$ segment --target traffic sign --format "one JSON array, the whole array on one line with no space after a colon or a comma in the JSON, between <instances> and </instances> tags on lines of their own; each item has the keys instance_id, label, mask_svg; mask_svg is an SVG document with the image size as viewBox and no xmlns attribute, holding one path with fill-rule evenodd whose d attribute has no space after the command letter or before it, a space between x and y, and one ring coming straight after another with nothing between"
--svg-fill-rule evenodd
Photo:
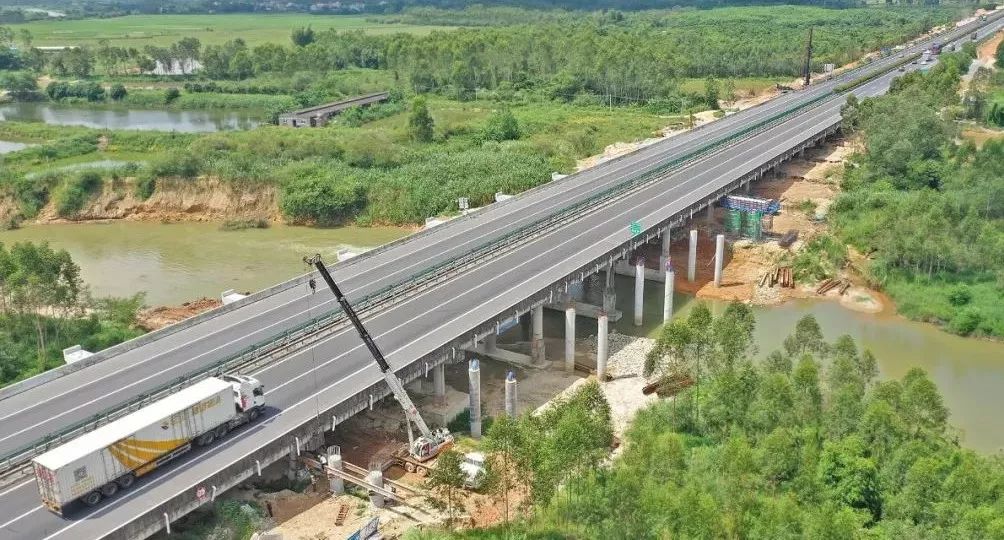
<instances>
[{"instance_id":1,"label":"traffic sign","mask_svg":"<svg viewBox=\"0 0 1004 540\"><path fill-rule=\"evenodd\" d=\"M632 221L629 227L629 231L632 236L638 236L642 231L642 227L639 221Z\"/></svg>"}]
</instances>

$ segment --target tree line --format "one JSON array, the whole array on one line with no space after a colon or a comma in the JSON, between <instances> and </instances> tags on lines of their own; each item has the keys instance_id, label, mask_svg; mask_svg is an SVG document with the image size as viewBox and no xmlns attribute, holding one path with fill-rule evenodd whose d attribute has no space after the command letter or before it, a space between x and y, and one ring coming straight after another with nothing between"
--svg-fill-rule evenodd
<instances>
[{"instance_id":1,"label":"tree line","mask_svg":"<svg viewBox=\"0 0 1004 540\"><path fill-rule=\"evenodd\" d=\"M850 98L843 110L844 130L862 137L865 151L854 158L855 167L845 170L842 193L831 208L831 218L841 239L873 256L867 272L874 283L891 292L901 311L915 318L942 323L955 333L1004 336L1004 313L1000 303L1004 277L1004 186L1000 181L1004 172L1004 142L992 139L979 148L971 141L959 143L959 126L955 119L967 116L967 105L958 96L959 77L967 71L976 51L971 45L961 52L942 55L938 64L927 73L913 72L894 81L889 95L860 101Z\"/></svg>"},{"instance_id":2,"label":"tree line","mask_svg":"<svg viewBox=\"0 0 1004 540\"><path fill-rule=\"evenodd\" d=\"M639 412L629 426L622 455L606 465L592 460L576 460L553 496L536 502L532 512L520 513L514 522L487 529L452 533L440 531L412 533L410 540L520 538L652 538L829 539L918 538L996 538L1004 528L1004 464L999 456L982 456L960 446L958 436L947 424L949 413L934 383L917 367L899 379L879 380L876 359L846 335L827 342L817 321L809 315L798 322L781 349L758 361L752 335L756 322L748 306L733 303L717 318L702 304L662 329L648 363L658 373L687 373L696 384ZM530 470L524 481L533 483L536 472Z\"/></svg>"}]
</instances>

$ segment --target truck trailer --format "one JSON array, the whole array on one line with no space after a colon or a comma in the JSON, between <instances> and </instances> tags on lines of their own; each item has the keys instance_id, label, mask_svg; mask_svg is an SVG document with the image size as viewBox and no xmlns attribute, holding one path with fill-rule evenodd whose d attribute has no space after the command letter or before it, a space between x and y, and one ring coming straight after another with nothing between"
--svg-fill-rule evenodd
<instances>
[{"instance_id":1,"label":"truck trailer","mask_svg":"<svg viewBox=\"0 0 1004 540\"><path fill-rule=\"evenodd\" d=\"M70 441L35 458L33 464L37 485L43 504L58 515L71 503L78 500L91 507L121 490L130 488L138 478L156 469L195 446L207 446L225 435L232 429L255 420L262 414L264 405L264 388L256 378L237 375L208 378Z\"/></svg>"}]
</instances>

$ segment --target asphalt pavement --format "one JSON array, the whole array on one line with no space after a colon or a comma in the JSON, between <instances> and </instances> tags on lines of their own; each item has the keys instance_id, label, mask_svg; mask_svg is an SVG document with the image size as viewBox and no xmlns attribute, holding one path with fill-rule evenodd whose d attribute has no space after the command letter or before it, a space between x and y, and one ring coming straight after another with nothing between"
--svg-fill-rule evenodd
<instances>
[{"instance_id":1,"label":"asphalt pavement","mask_svg":"<svg viewBox=\"0 0 1004 540\"><path fill-rule=\"evenodd\" d=\"M538 237L459 276L368 317L365 322L393 366L401 368L479 324L627 240L629 222L658 223L786 149L812 132L838 121L841 99L835 99L716 154L713 159L701 159L582 218ZM0 538L98 538L138 514L190 486L328 408L382 379L351 326L257 373L266 386L268 403L278 411L262 422L237 433L213 448L190 454L102 506L63 519L41 508L33 480L0 491ZM299 285L132 351L0 402L0 453L26 443L44 433L72 423L228 354L333 308L335 299L322 287L314 294ZM839 79L802 92L785 95L762 106L717 121L699 130L664 141L628 156L537 189L528 194L436 228L426 234L334 267L335 278L351 299L357 299L485 243L516 228L687 153L708 141L769 117L797 103L831 91ZM860 96L883 93L895 71L855 90Z\"/></svg>"}]
</instances>

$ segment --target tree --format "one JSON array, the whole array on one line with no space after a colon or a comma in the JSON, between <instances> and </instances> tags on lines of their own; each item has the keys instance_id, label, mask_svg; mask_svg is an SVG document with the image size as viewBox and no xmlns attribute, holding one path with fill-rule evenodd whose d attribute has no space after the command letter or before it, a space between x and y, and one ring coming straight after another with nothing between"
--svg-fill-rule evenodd
<instances>
[{"instance_id":1,"label":"tree","mask_svg":"<svg viewBox=\"0 0 1004 540\"><path fill-rule=\"evenodd\" d=\"M492 113L487 122L480 135L481 141L494 141L499 142L519 139L521 135L520 129L518 121L511 111L507 108Z\"/></svg>"},{"instance_id":2,"label":"tree","mask_svg":"<svg viewBox=\"0 0 1004 540\"><path fill-rule=\"evenodd\" d=\"M995 65L999 68L1004 65L1004 42L1000 42L996 48L995 53Z\"/></svg>"},{"instance_id":3,"label":"tree","mask_svg":"<svg viewBox=\"0 0 1004 540\"><path fill-rule=\"evenodd\" d=\"M709 77L705 80L704 97L708 107L714 109L719 109L720 90L718 81L713 77Z\"/></svg>"},{"instance_id":4,"label":"tree","mask_svg":"<svg viewBox=\"0 0 1004 540\"><path fill-rule=\"evenodd\" d=\"M128 93L126 89L123 85L119 83L112 86L109 91L109 97L113 100L120 101L126 97Z\"/></svg>"},{"instance_id":5,"label":"tree","mask_svg":"<svg viewBox=\"0 0 1004 540\"><path fill-rule=\"evenodd\" d=\"M314 42L315 38L315 34L310 25L296 28L291 32L291 42L298 47L304 47Z\"/></svg>"},{"instance_id":6,"label":"tree","mask_svg":"<svg viewBox=\"0 0 1004 540\"><path fill-rule=\"evenodd\" d=\"M412 139L418 142L427 143L433 141L434 129L434 122L429 112L426 100L422 97L416 97L413 102L409 119L409 129Z\"/></svg>"},{"instance_id":7,"label":"tree","mask_svg":"<svg viewBox=\"0 0 1004 540\"><path fill-rule=\"evenodd\" d=\"M463 462L463 455L455 450L449 449L440 453L436 461L436 466L432 468L427 483L430 489L446 499L449 522L452 523L456 516L456 507L458 496L464 488L466 475L461 466Z\"/></svg>"},{"instance_id":8,"label":"tree","mask_svg":"<svg viewBox=\"0 0 1004 540\"><path fill-rule=\"evenodd\" d=\"M166 89L164 96L164 100L165 104L170 104L180 97L180 92L178 88L173 87Z\"/></svg>"},{"instance_id":9,"label":"tree","mask_svg":"<svg viewBox=\"0 0 1004 540\"><path fill-rule=\"evenodd\" d=\"M789 355L798 356L808 353L825 354L826 350L826 344L823 339L822 331L814 316L810 315L806 315L799 320L796 324L795 332L785 339L783 344L784 348Z\"/></svg>"},{"instance_id":10,"label":"tree","mask_svg":"<svg viewBox=\"0 0 1004 540\"><path fill-rule=\"evenodd\" d=\"M17 99L29 99L37 95L38 89L36 78L32 73L24 71L4 72L0 73L0 88L8 91L13 98Z\"/></svg>"},{"instance_id":11,"label":"tree","mask_svg":"<svg viewBox=\"0 0 1004 540\"><path fill-rule=\"evenodd\" d=\"M46 369L46 351L50 329L46 314L56 315L58 320L81 312L85 289L80 276L80 270L65 250L52 250L48 244L17 243L7 252L0 243L0 288L4 296L3 309L10 309L19 317L31 321L35 329L36 345L40 372ZM57 324L56 332L60 331Z\"/></svg>"}]
</instances>

